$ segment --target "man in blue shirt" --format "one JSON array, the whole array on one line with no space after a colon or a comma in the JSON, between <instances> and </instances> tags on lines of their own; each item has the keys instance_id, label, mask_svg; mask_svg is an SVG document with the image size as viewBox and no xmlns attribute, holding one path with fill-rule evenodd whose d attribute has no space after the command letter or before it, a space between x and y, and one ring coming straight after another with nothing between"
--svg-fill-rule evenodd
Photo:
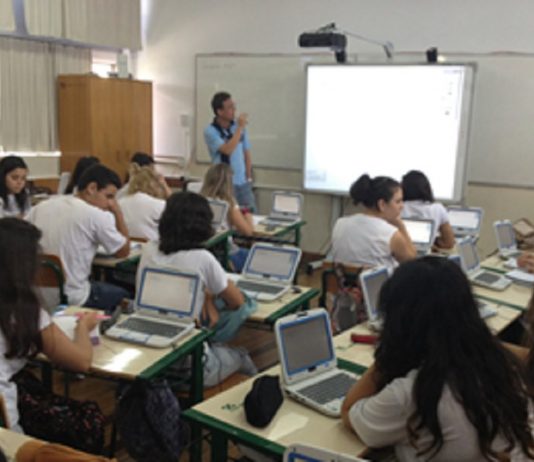
<instances>
[{"instance_id":1,"label":"man in blue shirt","mask_svg":"<svg viewBox=\"0 0 534 462\"><path fill-rule=\"evenodd\" d=\"M234 192L235 197L239 205L243 207L248 207L251 211L255 211L255 200L252 189L252 166L249 141L246 126L248 122L248 117L247 113L241 113L235 121L236 107L229 93L219 92L212 97L211 105L215 116L212 123L204 130L204 137L211 157L214 163L228 163L232 167Z\"/></svg>"}]
</instances>

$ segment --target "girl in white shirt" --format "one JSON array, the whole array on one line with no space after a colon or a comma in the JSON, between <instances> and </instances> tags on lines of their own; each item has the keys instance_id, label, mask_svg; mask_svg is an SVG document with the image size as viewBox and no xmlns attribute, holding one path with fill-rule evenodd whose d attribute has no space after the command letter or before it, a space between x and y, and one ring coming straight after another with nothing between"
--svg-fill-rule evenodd
<instances>
[{"instance_id":1,"label":"girl in white shirt","mask_svg":"<svg viewBox=\"0 0 534 462\"><path fill-rule=\"evenodd\" d=\"M39 241L41 234L36 227L27 222L12 217L0 219L0 295L0 392L3 396L6 405L10 428L17 431L22 431L17 408L17 387L11 380L13 376L24 367L28 358L41 351L54 362L73 371L85 372L90 368L92 360L92 345L88 334L97 324L96 313L87 314L79 320L75 333L75 338L72 342L50 319L49 315L40 308L39 300L33 288L37 270Z\"/></svg>"},{"instance_id":2,"label":"girl in white shirt","mask_svg":"<svg viewBox=\"0 0 534 462\"><path fill-rule=\"evenodd\" d=\"M354 431L364 443L372 447L394 446L398 461L461 461L504 460L514 449L526 457L534 457L534 441L528 421L529 397L521 375L521 368L513 357L490 331L481 317L466 277L456 264L441 257L426 257L400 266L382 288L379 301L379 311L383 319L383 325L375 355L375 363L348 393L342 408L342 417L346 426Z\"/></svg>"},{"instance_id":3,"label":"girl in white shirt","mask_svg":"<svg viewBox=\"0 0 534 462\"><path fill-rule=\"evenodd\" d=\"M419 171L413 170L403 176L402 181L402 185L404 200L404 206L402 213L402 218L419 218L430 219L434 221L435 237L435 243L437 247L447 249L453 248L455 243L455 239L453 231L449 221L447 210L441 203L435 202L433 192L429 181L425 174Z\"/></svg>"},{"instance_id":4,"label":"girl in white shirt","mask_svg":"<svg viewBox=\"0 0 534 462\"><path fill-rule=\"evenodd\" d=\"M253 217L249 210L242 211L234 196L233 189L232 175L233 175L231 168L228 164L220 163L211 166L206 173L204 179L202 188L200 194L207 198L211 198L225 201L229 204L227 218L227 226L237 230L238 233L245 236L252 236L254 231ZM230 256L233 267L236 272L241 272L248 254L248 249L240 248L232 242Z\"/></svg>"},{"instance_id":5,"label":"girl in white shirt","mask_svg":"<svg viewBox=\"0 0 534 462\"><path fill-rule=\"evenodd\" d=\"M28 172L28 167L22 158L11 155L3 158L0 162L0 217L14 216L19 218L23 218L30 211L31 205L29 193L26 187L26 180Z\"/></svg>"},{"instance_id":6,"label":"girl in white shirt","mask_svg":"<svg viewBox=\"0 0 534 462\"><path fill-rule=\"evenodd\" d=\"M351 186L350 195L355 205L363 204L363 212L338 219L333 230L332 241L332 258L337 262L360 265L371 266L384 265L392 267L401 262L412 259L416 257L416 250L400 217L403 204L402 190L399 183L389 177L376 177L372 179L365 173Z\"/></svg>"}]
</instances>

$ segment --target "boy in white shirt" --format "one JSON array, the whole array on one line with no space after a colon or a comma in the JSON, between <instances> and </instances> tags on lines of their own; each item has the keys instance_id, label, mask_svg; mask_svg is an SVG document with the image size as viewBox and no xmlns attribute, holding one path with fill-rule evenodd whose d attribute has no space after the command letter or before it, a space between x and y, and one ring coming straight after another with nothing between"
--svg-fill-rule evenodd
<instances>
[{"instance_id":1,"label":"boy in white shirt","mask_svg":"<svg viewBox=\"0 0 534 462\"><path fill-rule=\"evenodd\" d=\"M42 202L31 211L28 220L39 228L43 233L41 241L43 252L59 256L62 262L66 278L65 291L70 304L97 308L112 311L128 293L125 289L101 281L89 281L92 263L99 245L103 246L108 253L120 258L128 256L130 248L127 228L120 208L115 198L120 182L117 174L103 165L97 164L85 171L79 181L77 194L60 196Z\"/></svg>"}]
</instances>

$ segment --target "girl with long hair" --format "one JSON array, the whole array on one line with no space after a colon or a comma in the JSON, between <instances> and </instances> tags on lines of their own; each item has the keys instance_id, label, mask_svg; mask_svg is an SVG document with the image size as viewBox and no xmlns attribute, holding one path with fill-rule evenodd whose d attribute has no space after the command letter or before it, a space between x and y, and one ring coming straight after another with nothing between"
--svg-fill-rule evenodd
<instances>
[{"instance_id":1,"label":"girl with long hair","mask_svg":"<svg viewBox=\"0 0 534 462\"><path fill-rule=\"evenodd\" d=\"M28 168L23 159L17 156L11 155L5 157L0 160L0 217L15 216L21 218L25 216L30 211L31 205L29 192L26 187Z\"/></svg>"}]
</instances>

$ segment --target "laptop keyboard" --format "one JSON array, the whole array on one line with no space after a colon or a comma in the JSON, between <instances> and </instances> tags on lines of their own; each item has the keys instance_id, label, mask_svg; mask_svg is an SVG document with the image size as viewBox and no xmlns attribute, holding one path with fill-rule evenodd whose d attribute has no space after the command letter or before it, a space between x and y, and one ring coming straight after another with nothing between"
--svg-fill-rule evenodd
<instances>
[{"instance_id":1,"label":"laptop keyboard","mask_svg":"<svg viewBox=\"0 0 534 462\"><path fill-rule=\"evenodd\" d=\"M254 292L260 292L270 294L275 294L279 293L283 288L279 286L268 285L241 279L236 282L237 287L245 291Z\"/></svg>"},{"instance_id":2,"label":"laptop keyboard","mask_svg":"<svg viewBox=\"0 0 534 462\"><path fill-rule=\"evenodd\" d=\"M484 272L479 274L473 279L479 282L490 284L492 284L496 282L500 279L500 276L489 272Z\"/></svg>"},{"instance_id":3,"label":"laptop keyboard","mask_svg":"<svg viewBox=\"0 0 534 462\"><path fill-rule=\"evenodd\" d=\"M298 390L298 393L315 402L321 404L325 404L331 401L345 396L351 386L356 382L356 378L350 376L344 373L339 373L317 383Z\"/></svg>"},{"instance_id":4,"label":"laptop keyboard","mask_svg":"<svg viewBox=\"0 0 534 462\"><path fill-rule=\"evenodd\" d=\"M155 335L170 338L174 337L184 330L184 327L171 324L167 324L136 318L130 318L116 326L119 328L136 332L148 335Z\"/></svg>"}]
</instances>

